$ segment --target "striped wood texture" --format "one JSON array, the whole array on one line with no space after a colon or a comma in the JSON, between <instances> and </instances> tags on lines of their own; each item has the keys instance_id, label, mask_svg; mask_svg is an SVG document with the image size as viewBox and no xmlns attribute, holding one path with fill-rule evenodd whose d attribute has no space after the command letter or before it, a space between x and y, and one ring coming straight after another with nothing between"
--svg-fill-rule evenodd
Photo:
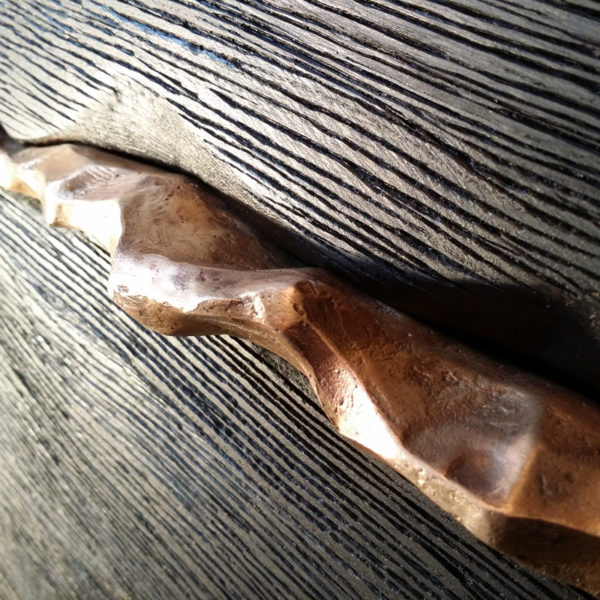
<instances>
[{"instance_id":1,"label":"striped wood texture","mask_svg":"<svg viewBox=\"0 0 600 600\"><path fill-rule=\"evenodd\" d=\"M600 387L599 255L600 15L596 2L473 1L229 1L0 0L0 123L22 140L65 139L96 143L181 168L195 174L251 211L283 245L308 261L334 268L401 309L529 357L536 367L589 390ZM331 432L303 381L266 353L232 339L167 340L142 331L105 300L106 258L71 233L45 231L32 207L2 196L0 212L0 598L196 597L203 598L575 598L584 596L522 570L473 540L394 474L357 453Z\"/></svg>"},{"instance_id":2,"label":"striped wood texture","mask_svg":"<svg viewBox=\"0 0 600 600\"><path fill-rule=\"evenodd\" d=\"M534 366L583 388L599 390L600 322L600 202L600 9L595 1L431 0L247 0L127 0L5 0L0 6L0 120L16 137L77 139L160 160L193 173L256 212L287 247L310 262L331 266L405 311L528 357Z\"/></svg>"}]
</instances>

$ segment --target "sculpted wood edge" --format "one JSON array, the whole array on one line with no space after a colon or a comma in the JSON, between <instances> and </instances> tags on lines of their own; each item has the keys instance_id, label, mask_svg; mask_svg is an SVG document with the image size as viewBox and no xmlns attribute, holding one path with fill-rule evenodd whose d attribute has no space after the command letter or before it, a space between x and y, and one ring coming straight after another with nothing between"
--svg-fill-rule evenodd
<instances>
[{"instance_id":1,"label":"sculpted wood edge","mask_svg":"<svg viewBox=\"0 0 600 600\"><path fill-rule=\"evenodd\" d=\"M257 343L285 358L308 377L330 420L340 433L392 466L483 541L548 574L600 596L600 411L586 400L563 389L486 358L442 336L406 316L354 290L325 270L298 266L230 212L222 201L187 177L72 143L31 149L5 138L0 151L0 186L39 199L48 224L79 229L104 246L113 257L108 289L114 301L143 325L166 335L232 334Z\"/></svg>"}]
</instances>

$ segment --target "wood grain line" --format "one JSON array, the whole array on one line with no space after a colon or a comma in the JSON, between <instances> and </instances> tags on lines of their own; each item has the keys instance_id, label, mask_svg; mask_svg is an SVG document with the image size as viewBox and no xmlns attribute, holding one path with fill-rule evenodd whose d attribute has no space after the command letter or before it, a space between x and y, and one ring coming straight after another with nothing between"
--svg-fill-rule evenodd
<instances>
[{"instance_id":1,"label":"wood grain line","mask_svg":"<svg viewBox=\"0 0 600 600\"><path fill-rule=\"evenodd\" d=\"M108 146L183 168L225 192L286 233L279 239L307 260L336 269L400 309L529 357L541 370L569 378L573 384L598 389L600 247L600 161L600 29L597 9L586 3L482 1L418 2L283 0L211 3L98 0L87 2L32 0L1 7L0 119L16 137L73 139Z\"/></svg>"}]
</instances>

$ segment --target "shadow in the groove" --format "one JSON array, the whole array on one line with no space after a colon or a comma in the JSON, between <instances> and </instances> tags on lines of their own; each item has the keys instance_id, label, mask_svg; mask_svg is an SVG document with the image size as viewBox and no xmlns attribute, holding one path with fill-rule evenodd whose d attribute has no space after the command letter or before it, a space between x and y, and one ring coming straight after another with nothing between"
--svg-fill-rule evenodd
<instances>
[{"instance_id":1,"label":"shadow in the groove","mask_svg":"<svg viewBox=\"0 0 600 600\"><path fill-rule=\"evenodd\" d=\"M430 324L486 353L529 370L600 402L600 299L588 294L572 300L559 289L544 289L500 283L463 280L447 282L428 279L411 271L404 272L373 260L367 261L336 254L324 254L313 241L293 239L283 227L270 223L265 226L264 217L255 215L242 207L245 218L250 220L272 240L307 263L330 269L365 292L402 311Z\"/></svg>"}]
</instances>

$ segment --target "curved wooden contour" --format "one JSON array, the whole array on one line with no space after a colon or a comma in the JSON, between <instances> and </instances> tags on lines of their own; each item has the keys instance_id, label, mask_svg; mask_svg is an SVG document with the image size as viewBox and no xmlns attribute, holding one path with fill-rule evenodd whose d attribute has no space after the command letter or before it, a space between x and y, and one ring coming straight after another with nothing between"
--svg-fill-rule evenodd
<instances>
[{"instance_id":1,"label":"curved wooden contour","mask_svg":"<svg viewBox=\"0 0 600 600\"><path fill-rule=\"evenodd\" d=\"M225 208L221 201L188 178L82 146L66 145L24 149L8 140L0 154L0 186L40 199L48 223L80 229L103 245L114 258L108 287L115 302L146 327L168 335L232 334L252 340L282 356L307 375L332 423L342 434L390 464L482 540L549 574L600 596L600 412L583 399L557 387L487 359L353 289L322 269L299 267L287 256L266 242Z\"/></svg>"}]
</instances>

